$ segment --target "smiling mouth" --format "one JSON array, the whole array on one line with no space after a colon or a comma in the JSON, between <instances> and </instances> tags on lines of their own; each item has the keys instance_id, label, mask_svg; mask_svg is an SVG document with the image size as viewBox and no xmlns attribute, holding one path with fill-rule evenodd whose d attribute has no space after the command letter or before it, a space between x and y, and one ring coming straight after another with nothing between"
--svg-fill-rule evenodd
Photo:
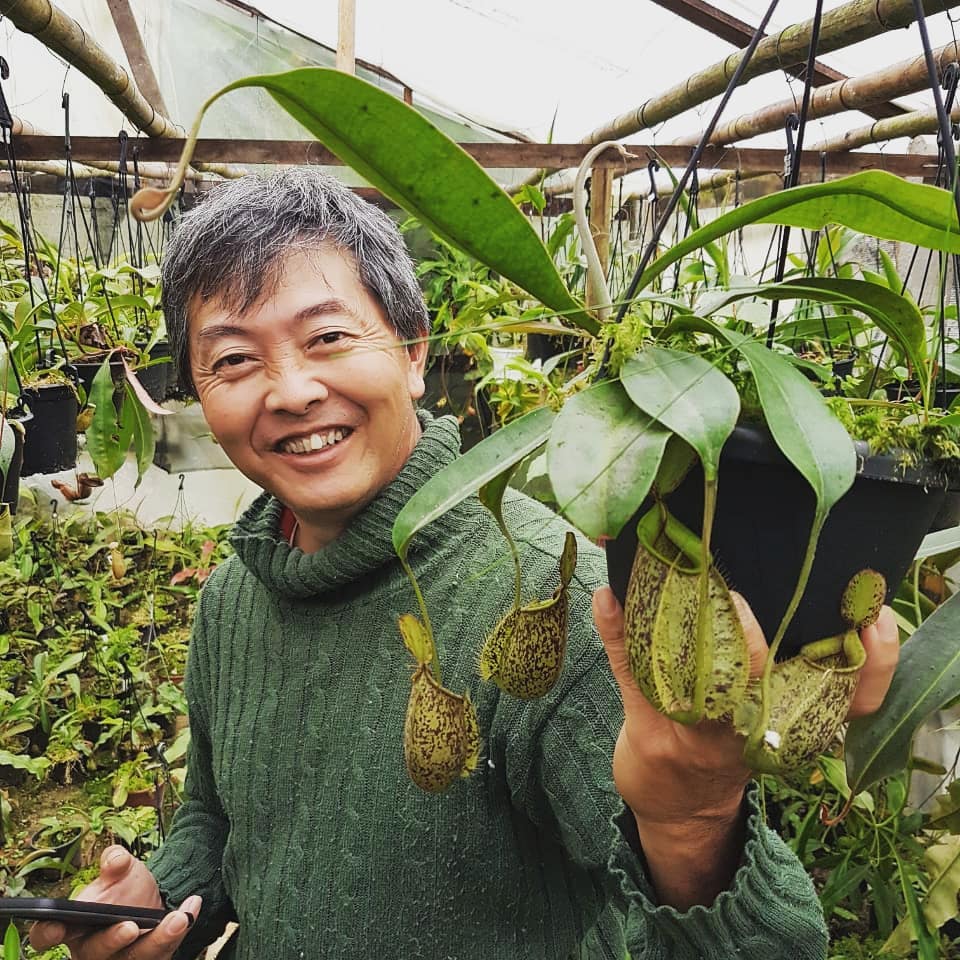
<instances>
[{"instance_id":1,"label":"smiling mouth","mask_svg":"<svg viewBox=\"0 0 960 960\"><path fill-rule=\"evenodd\" d=\"M299 437L287 439L277 444L277 452L300 455L313 453L335 445L350 436L353 432L352 428L344 427L339 427Z\"/></svg>"}]
</instances>

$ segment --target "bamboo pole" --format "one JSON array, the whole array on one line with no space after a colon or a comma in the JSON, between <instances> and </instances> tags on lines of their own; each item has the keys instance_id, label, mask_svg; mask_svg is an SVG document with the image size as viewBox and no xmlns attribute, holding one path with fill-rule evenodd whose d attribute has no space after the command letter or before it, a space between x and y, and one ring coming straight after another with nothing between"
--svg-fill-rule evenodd
<instances>
[{"instance_id":1,"label":"bamboo pole","mask_svg":"<svg viewBox=\"0 0 960 960\"><path fill-rule=\"evenodd\" d=\"M336 58L335 66L337 70L351 74L355 74L355 17L356 13L355 0L339 0L338 11L338 34Z\"/></svg>"},{"instance_id":2,"label":"bamboo pole","mask_svg":"<svg viewBox=\"0 0 960 960\"><path fill-rule=\"evenodd\" d=\"M6 16L17 29L34 36L50 49L91 79L137 128L152 137L181 137L184 133L173 122L158 112L142 95L127 70L114 61L104 49L86 33L78 22L65 14L49 0L0 0L0 15ZM223 165L205 165L204 169L229 177L242 176L245 171Z\"/></svg>"},{"instance_id":3,"label":"bamboo pole","mask_svg":"<svg viewBox=\"0 0 960 960\"><path fill-rule=\"evenodd\" d=\"M864 145L890 140L904 136L911 137L939 132L939 119L936 110L914 111L899 117L886 119L855 129L811 147L812 152L834 152L851 150ZM951 120L960 122L960 101L952 109Z\"/></svg>"},{"instance_id":4,"label":"bamboo pole","mask_svg":"<svg viewBox=\"0 0 960 960\"><path fill-rule=\"evenodd\" d=\"M742 52L737 52L712 65L591 132L581 142L592 143L619 139L659 124L722 94L742 58ZM818 52L823 55L894 29L908 26L916 20L912 0L853 0L823 14ZM744 81L806 61L814 21L808 20L769 36L760 42L743 77ZM931 15L960 6L960 0L922 0L924 12ZM551 171L538 170L520 184L534 184Z\"/></svg>"},{"instance_id":5,"label":"bamboo pole","mask_svg":"<svg viewBox=\"0 0 960 960\"><path fill-rule=\"evenodd\" d=\"M891 65L881 70L811 90L808 118L814 119L832 115L849 110L859 110L870 105L921 90L929 85L929 75L924 55ZM782 128L787 117L797 112L796 100L790 98L767 106L755 112L741 116L718 127L709 141L714 144L727 144L734 143ZM947 64L960 58L960 43L951 42L933 52L938 69L942 72ZM693 146L699 142L701 134L692 134L673 141L678 146Z\"/></svg>"}]
</instances>

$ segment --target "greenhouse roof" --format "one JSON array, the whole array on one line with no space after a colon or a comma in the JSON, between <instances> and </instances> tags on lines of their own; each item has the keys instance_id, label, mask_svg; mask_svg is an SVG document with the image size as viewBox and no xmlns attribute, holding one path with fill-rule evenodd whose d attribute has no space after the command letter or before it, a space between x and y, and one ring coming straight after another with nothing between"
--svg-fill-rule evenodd
<instances>
[{"instance_id":1,"label":"greenhouse roof","mask_svg":"<svg viewBox=\"0 0 960 960\"><path fill-rule=\"evenodd\" d=\"M573 144L736 52L767 10L764 0L658 0L637 4L597 0L588 5L530 0L511 5L495 0L421 0L414 6L375 0L356 0L355 49L358 75L411 101L452 137L462 142L516 139ZM333 65L337 42L337 2L305 4L297 0L166 0L61 0L55 5L72 18L126 70L130 61L109 8L129 5L154 72L167 116L180 126L187 126L207 95L236 77L309 65ZM0 49L13 71L5 86L13 113L44 132L62 132L61 92L70 92L72 133L106 136L131 125L92 82L11 22L10 10L0 29ZM301 139L305 133L295 121L273 107L262 92L240 91L218 103L205 120L203 136L224 138ZM861 78L895 66L922 58L923 50L916 23L820 55L819 64L834 76ZM931 110L934 100L928 86L915 84L911 90L878 99L881 105L810 119L806 143L810 147L900 111ZM781 101L801 103L803 81L779 67L741 85L724 111L725 122ZM661 146L694 143L716 110L717 96L627 138ZM957 43L951 10L960 15L960 0L926 0L930 40L934 49ZM780 2L767 27L768 36L814 15L814 0ZM742 142L748 146L784 149L786 139L782 122ZM901 137L870 148L904 152L909 141ZM864 10L893 5L897 0L858 3ZM851 1L824 0L826 15ZM521 171L499 171L506 183Z\"/></svg>"}]
</instances>

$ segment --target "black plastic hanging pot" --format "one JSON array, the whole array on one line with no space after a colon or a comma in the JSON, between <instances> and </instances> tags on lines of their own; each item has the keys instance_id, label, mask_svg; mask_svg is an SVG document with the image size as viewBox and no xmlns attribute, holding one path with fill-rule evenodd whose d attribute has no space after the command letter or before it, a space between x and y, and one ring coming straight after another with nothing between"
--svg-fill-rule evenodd
<instances>
[{"instance_id":1,"label":"black plastic hanging pot","mask_svg":"<svg viewBox=\"0 0 960 960\"><path fill-rule=\"evenodd\" d=\"M831 510L820 538L808 584L781 648L781 656L791 656L805 643L836 635L846 628L840 614L840 595L853 574L867 567L882 573L887 581L887 601L891 600L956 477L937 462L904 468L895 455L870 455L868 445L857 441L857 476L853 487ZM769 641L774 635L796 587L814 515L815 499L807 481L786 459L766 430L740 425L727 442L721 454L717 505L711 548L717 568L731 587L747 599ZM648 501L606 549L610 585L623 603L637 542L636 525L642 513L652 505ZM698 534L702 528L703 476L695 467L666 501L673 515Z\"/></svg>"},{"instance_id":2,"label":"black plastic hanging pot","mask_svg":"<svg viewBox=\"0 0 960 960\"><path fill-rule=\"evenodd\" d=\"M886 383L884 389L888 399L892 401L906 401L921 397L921 389L919 381L913 380L901 381ZM945 386L938 380L934 388L932 400L932 405L944 409L949 409L960 395L960 385L952 384Z\"/></svg>"},{"instance_id":3,"label":"black plastic hanging pot","mask_svg":"<svg viewBox=\"0 0 960 960\"><path fill-rule=\"evenodd\" d=\"M77 375L78 384L83 387L88 403L94 379L109 355L105 353L100 355L85 355L72 360L70 365ZM122 357L115 351L110 357L110 367L111 377L114 384L114 403L118 411L122 408L125 380L125 372Z\"/></svg>"},{"instance_id":4,"label":"black plastic hanging pot","mask_svg":"<svg viewBox=\"0 0 960 960\"><path fill-rule=\"evenodd\" d=\"M32 419L32 413L21 404L14 409L0 414L0 445L13 441L13 454L5 474L0 476L0 504L8 504L12 515L16 515L25 444L25 429ZM11 428L8 430L4 420L17 421L24 429Z\"/></svg>"},{"instance_id":5,"label":"black plastic hanging pot","mask_svg":"<svg viewBox=\"0 0 960 960\"><path fill-rule=\"evenodd\" d=\"M135 375L148 394L155 402L160 403L169 398L173 388L170 375L172 369L170 344L164 341L159 341L150 348L148 356L150 361L162 361L160 362L151 362L149 366L140 367L135 369ZM138 345L142 350L147 344Z\"/></svg>"},{"instance_id":6,"label":"black plastic hanging pot","mask_svg":"<svg viewBox=\"0 0 960 960\"><path fill-rule=\"evenodd\" d=\"M78 400L76 391L72 384L51 382L25 387L22 394L33 415L25 427L27 432L22 471L23 476L54 473L75 467L77 460L77 440L76 425L78 410Z\"/></svg>"}]
</instances>

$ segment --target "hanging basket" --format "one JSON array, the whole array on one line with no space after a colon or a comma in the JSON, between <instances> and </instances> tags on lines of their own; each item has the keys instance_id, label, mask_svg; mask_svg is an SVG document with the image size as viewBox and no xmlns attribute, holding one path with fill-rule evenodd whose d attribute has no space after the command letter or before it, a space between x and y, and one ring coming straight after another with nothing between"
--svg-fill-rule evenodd
<instances>
[{"instance_id":1,"label":"hanging basket","mask_svg":"<svg viewBox=\"0 0 960 960\"><path fill-rule=\"evenodd\" d=\"M26 427L26 436L22 472L23 476L54 473L75 467L77 460L77 440L76 425L78 410L78 400L76 390L71 383L49 382L25 388L22 394L33 415Z\"/></svg>"},{"instance_id":2,"label":"hanging basket","mask_svg":"<svg viewBox=\"0 0 960 960\"><path fill-rule=\"evenodd\" d=\"M846 628L840 613L840 595L853 574L869 567L885 575L888 601L893 597L950 488L959 478L940 463L927 463L905 469L896 455L870 455L868 445L857 441L857 476L852 489L832 508L821 536L808 584L781 648L781 655L788 658L804 644L841 633ZM773 637L794 591L799 575L814 515L815 498L806 480L785 458L767 431L755 427L738 426L721 454L717 508L710 546L717 568L731 588L741 593L751 606L768 640ZM647 503L606 548L610 584L623 604L637 543L636 523L651 504ZM703 476L699 469L693 469L674 493L665 498L670 510L682 523L699 534L702 526Z\"/></svg>"}]
</instances>

